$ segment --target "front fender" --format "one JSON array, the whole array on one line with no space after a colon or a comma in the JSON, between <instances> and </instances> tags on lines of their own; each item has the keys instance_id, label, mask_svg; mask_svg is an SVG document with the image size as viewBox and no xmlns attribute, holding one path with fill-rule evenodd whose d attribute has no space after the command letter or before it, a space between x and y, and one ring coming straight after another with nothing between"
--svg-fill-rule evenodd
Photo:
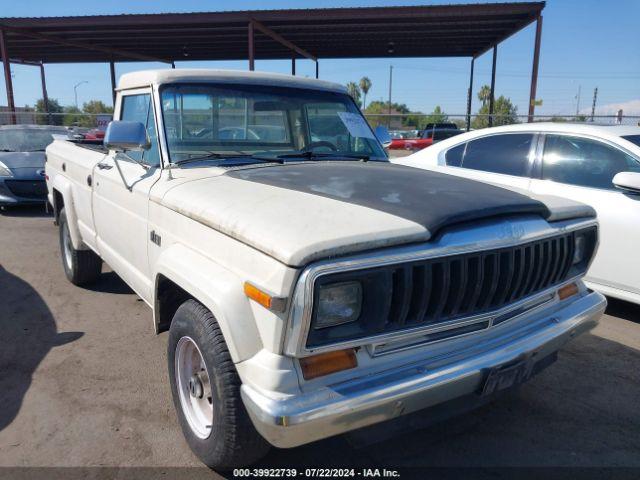
<instances>
[{"instance_id":1,"label":"front fender","mask_svg":"<svg viewBox=\"0 0 640 480\"><path fill-rule=\"evenodd\" d=\"M59 192L63 196L64 207L66 214L70 235L74 249L79 250L86 250L87 248L84 244L79 230L73 194L72 185L69 179L59 174L56 174L53 180L52 189Z\"/></svg>"},{"instance_id":2,"label":"front fender","mask_svg":"<svg viewBox=\"0 0 640 480\"><path fill-rule=\"evenodd\" d=\"M180 244L174 244L162 252L155 266L154 277L157 281L160 274L173 282L210 310L217 320L226 342L232 359L235 363L248 359L262 349L262 344L248 298L244 295L243 280L227 269L198 253ZM156 310L158 288L154 289L154 319L156 330L158 330L158 316Z\"/></svg>"}]
</instances>

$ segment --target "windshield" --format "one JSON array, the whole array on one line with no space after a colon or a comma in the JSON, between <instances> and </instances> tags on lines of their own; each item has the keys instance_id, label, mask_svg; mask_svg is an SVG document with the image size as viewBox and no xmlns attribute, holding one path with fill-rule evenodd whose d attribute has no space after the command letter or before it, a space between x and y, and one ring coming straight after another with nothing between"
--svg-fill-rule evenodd
<instances>
[{"instance_id":1,"label":"windshield","mask_svg":"<svg viewBox=\"0 0 640 480\"><path fill-rule=\"evenodd\" d=\"M622 136L622 138L633 143L638 146L640 146L640 135L630 135L628 136Z\"/></svg>"},{"instance_id":2,"label":"windshield","mask_svg":"<svg viewBox=\"0 0 640 480\"><path fill-rule=\"evenodd\" d=\"M345 94L330 92L278 87L201 85L182 84L167 86L161 90L162 110L170 160L174 163L202 157L215 158L222 163L228 157L249 155L275 157L280 155L297 160L296 153L317 153L317 156L302 155L299 160L359 156L373 160L386 160L386 155L369 126L351 99Z\"/></svg>"},{"instance_id":3,"label":"windshield","mask_svg":"<svg viewBox=\"0 0 640 480\"><path fill-rule=\"evenodd\" d=\"M14 129L0 130L0 151L25 152L40 151L44 151L47 146L54 141L52 135L54 133L60 134L64 132L58 131L49 131L45 129L24 129Z\"/></svg>"}]
</instances>

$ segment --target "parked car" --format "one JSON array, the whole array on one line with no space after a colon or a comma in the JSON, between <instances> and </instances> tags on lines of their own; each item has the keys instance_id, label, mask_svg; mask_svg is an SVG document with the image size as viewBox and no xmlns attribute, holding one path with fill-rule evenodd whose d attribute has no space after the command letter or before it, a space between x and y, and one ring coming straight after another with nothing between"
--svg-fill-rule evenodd
<instances>
[{"instance_id":1,"label":"parked car","mask_svg":"<svg viewBox=\"0 0 640 480\"><path fill-rule=\"evenodd\" d=\"M46 200L47 193L44 168L45 160L45 148L54 140L52 135L59 134L66 135L68 130L64 127L59 127L35 125L6 125L0 127L0 207L7 207L28 204L43 204Z\"/></svg>"},{"instance_id":2,"label":"parked car","mask_svg":"<svg viewBox=\"0 0 640 480\"><path fill-rule=\"evenodd\" d=\"M105 132L100 130L96 128L92 129L90 129L90 130L83 134L85 140L100 140L100 141L104 140Z\"/></svg>"},{"instance_id":3,"label":"parked car","mask_svg":"<svg viewBox=\"0 0 640 480\"><path fill-rule=\"evenodd\" d=\"M586 278L588 286L610 296L640 304L640 256L637 251L640 239L640 126L602 126L586 124L546 123L529 123L478 130L442 142L435 147L395 161L401 164L452 174L504 186L516 187L532 194L556 195L588 204L597 211L601 232L601 245Z\"/></svg>"},{"instance_id":4,"label":"parked car","mask_svg":"<svg viewBox=\"0 0 640 480\"><path fill-rule=\"evenodd\" d=\"M392 130L388 132L390 133L389 134L392 139L405 139L418 138L420 134L420 130Z\"/></svg>"},{"instance_id":5,"label":"parked car","mask_svg":"<svg viewBox=\"0 0 640 480\"><path fill-rule=\"evenodd\" d=\"M464 133L464 131L459 129L455 123L438 123L436 124L427 124L426 128L423 130L417 138L397 138L392 140L389 150L397 150L402 149L415 151L424 149L442 140Z\"/></svg>"},{"instance_id":6,"label":"parked car","mask_svg":"<svg viewBox=\"0 0 640 480\"><path fill-rule=\"evenodd\" d=\"M547 202L477 182L390 164L381 145L343 86L311 79L251 72L169 69L126 74L120 79L113 122L108 126L104 148L58 140L47 148L48 188L59 229L63 269L70 282L81 286L99 278L103 260L152 308L155 332L168 331L168 370L175 408L188 445L205 464L218 469L246 465L265 455L269 446L294 447L458 398L468 407L524 381L551 363L564 343L595 326L607 303L602 295L588 291L581 280L597 247L597 225L592 208L555 198ZM218 136L232 118L250 130L259 112L267 125L284 128L284 138L264 127L234 140ZM181 137L182 114L176 104L198 109L201 125L214 131L205 137Z\"/></svg>"}]
</instances>

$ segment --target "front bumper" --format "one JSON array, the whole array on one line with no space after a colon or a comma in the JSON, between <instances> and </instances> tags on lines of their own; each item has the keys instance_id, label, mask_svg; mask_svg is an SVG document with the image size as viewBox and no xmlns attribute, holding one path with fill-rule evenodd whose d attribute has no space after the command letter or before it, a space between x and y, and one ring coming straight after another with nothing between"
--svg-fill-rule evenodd
<instances>
[{"instance_id":1,"label":"front bumper","mask_svg":"<svg viewBox=\"0 0 640 480\"><path fill-rule=\"evenodd\" d=\"M47 200L46 195L46 186L44 182L41 178L24 178L4 177L0 179L0 206L33 205L42 205ZM19 191L14 191L17 185ZM12 182L14 186L11 188Z\"/></svg>"},{"instance_id":2,"label":"front bumper","mask_svg":"<svg viewBox=\"0 0 640 480\"><path fill-rule=\"evenodd\" d=\"M267 395L247 384L242 385L241 392L244 403L256 428L264 438L277 447L286 448L297 446L390 419L477 392L481 386L488 370L520 358L524 355L532 355L541 359L557 351L572 338L595 327L606 306L606 299L599 293L591 292L551 314L542 328L514 337L494 348L431 369L427 358L420 364L399 370L397 374L391 375L387 372L336 384L318 391L283 398L276 398Z\"/></svg>"}]
</instances>

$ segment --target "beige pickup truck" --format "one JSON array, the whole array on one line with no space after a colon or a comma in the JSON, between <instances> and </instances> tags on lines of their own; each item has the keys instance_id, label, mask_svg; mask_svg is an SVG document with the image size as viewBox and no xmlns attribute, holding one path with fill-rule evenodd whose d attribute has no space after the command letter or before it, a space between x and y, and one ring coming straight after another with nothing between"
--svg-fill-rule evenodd
<instances>
[{"instance_id":1,"label":"beige pickup truck","mask_svg":"<svg viewBox=\"0 0 640 480\"><path fill-rule=\"evenodd\" d=\"M81 286L97 279L104 261L154 310L150 332L168 332L168 373L175 406L187 443L204 463L217 469L248 465L264 455L269 446L293 447L460 398L473 402L519 384L553 361L558 350L571 338L594 327L605 307L604 297L585 288L582 278L597 248L598 232L593 210L581 205L537 199L466 179L389 164L383 146L343 87L326 82L277 75L206 70L164 70L126 74L120 80L115 111L102 147L59 140L48 146L46 167L48 193L59 229L64 272L70 281Z\"/></svg>"}]
</instances>

